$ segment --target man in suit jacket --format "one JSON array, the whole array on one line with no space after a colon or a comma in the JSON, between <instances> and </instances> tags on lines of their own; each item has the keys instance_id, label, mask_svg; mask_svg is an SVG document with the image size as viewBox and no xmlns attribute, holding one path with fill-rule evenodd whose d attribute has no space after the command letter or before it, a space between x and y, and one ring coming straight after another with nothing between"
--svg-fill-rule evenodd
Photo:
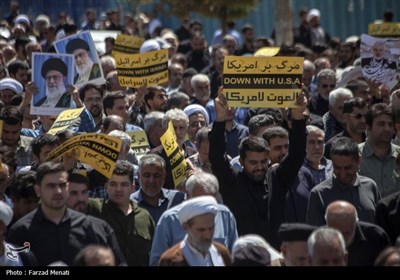
<instances>
[{"instance_id":1,"label":"man in suit jacket","mask_svg":"<svg viewBox=\"0 0 400 280\"><path fill-rule=\"evenodd\" d=\"M160 258L159 266L227 266L231 264L229 251L226 247L213 241L215 216L217 212L217 202L215 198L211 196L201 196L185 201L178 213L179 221L186 232L186 236L182 241L166 251Z\"/></svg>"}]
</instances>

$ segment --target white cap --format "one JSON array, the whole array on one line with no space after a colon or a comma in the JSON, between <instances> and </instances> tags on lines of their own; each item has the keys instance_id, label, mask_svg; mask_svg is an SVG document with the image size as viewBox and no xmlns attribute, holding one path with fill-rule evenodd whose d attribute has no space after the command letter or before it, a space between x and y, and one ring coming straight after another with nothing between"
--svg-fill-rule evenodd
<instances>
[{"instance_id":1,"label":"white cap","mask_svg":"<svg viewBox=\"0 0 400 280\"><path fill-rule=\"evenodd\" d=\"M217 203L216 199L212 196L200 196L195 198L190 199L182 203L182 207L178 213L178 218L181 224L185 223L194 217L209 213L216 214L217 212Z\"/></svg>"},{"instance_id":2,"label":"white cap","mask_svg":"<svg viewBox=\"0 0 400 280\"><path fill-rule=\"evenodd\" d=\"M13 217L13 211L11 207L4 202L0 200L0 221L1 221L7 226L9 225Z\"/></svg>"},{"instance_id":3,"label":"white cap","mask_svg":"<svg viewBox=\"0 0 400 280\"><path fill-rule=\"evenodd\" d=\"M346 44L348 42L356 43L360 38L360 37L356 35L353 35L348 37L345 39Z\"/></svg>"},{"instance_id":4,"label":"white cap","mask_svg":"<svg viewBox=\"0 0 400 280\"><path fill-rule=\"evenodd\" d=\"M0 36L1 36L7 40L10 38L11 34L10 30L8 28L4 27L0 27Z\"/></svg>"},{"instance_id":5,"label":"white cap","mask_svg":"<svg viewBox=\"0 0 400 280\"><path fill-rule=\"evenodd\" d=\"M308 12L307 17L307 22L309 22L315 17L321 18L320 17L320 11L317 9L312 9Z\"/></svg>"},{"instance_id":6,"label":"white cap","mask_svg":"<svg viewBox=\"0 0 400 280\"><path fill-rule=\"evenodd\" d=\"M65 38L66 36L64 29L60 29L57 33L56 36L56 40L59 40Z\"/></svg>"},{"instance_id":7,"label":"white cap","mask_svg":"<svg viewBox=\"0 0 400 280\"><path fill-rule=\"evenodd\" d=\"M357 79L363 76L361 66L349 66L342 70L340 77L337 80L337 87L344 87L348 84L347 83L355 79Z\"/></svg>"},{"instance_id":8,"label":"white cap","mask_svg":"<svg viewBox=\"0 0 400 280\"><path fill-rule=\"evenodd\" d=\"M23 88L22 84L18 81L12 78L4 78L0 80L0 90L4 90L7 89L11 90L17 94L19 94L23 92Z\"/></svg>"},{"instance_id":9,"label":"white cap","mask_svg":"<svg viewBox=\"0 0 400 280\"><path fill-rule=\"evenodd\" d=\"M30 25L30 21L28 16L24 14L22 14L18 15L15 19L15 24L24 23L29 26Z\"/></svg>"},{"instance_id":10,"label":"white cap","mask_svg":"<svg viewBox=\"0 0 400 280\"><path fill-rule=\"evenodd\" d=\"M167 49L171 47L171 46L168 42L163 39L159 37L156 37L158 38L146 40L142 45L140 48L140 53L142 53L154 51L162 49Z\"/></svg>"},{"instance_id":11,"label":"white cap","mask_svg":"<svg viewBox=\"0 0 400 280\"><path fill-rule=\"evenodd\" d=\"M206 110L203 106L196 104L191 104L184 108L183 112L189 117L193 114L196 113L201 113L204 117L206 121L207 125L209 125L209 116Z\"/></svg>"},{"instance_id":12,"label":"white cap","mask_svg":"<svg viewBox=\"0 0 400 280\"><path fill-rule=\"evenodd\" d=\"M175 39L173 40L177 39L177 35L176 37L175 33L171 32L167 32L163 34L161 38L165 40L170 39Z\"/></svg>"},{"instance_id":13,"label":"white cap","mask_svg":"<svg viewBox=\"0 0 400 280\"><path fill-rule=\"evenodd\" d=\"M164 39L160 37L156 37L155 39L158 43L160 45L160 49L168 49L172 47L170 43L169 43Z\"/></svg>"},{"instance_id":14,"label":"white cap","mask_svg":"<svg viewBox=\"0 0 400 280\"><path fill-rule=\"evenodd\" d=\"M35 22L37 22L41 21L45 22L47 26L50 25L50 19L47 15L41 14L37 16L35 20Z\"/></svg>"},{"instance_id":15,"label":"white cap","mask_svg":"<svg viewBox=\"0 0 400 280\"><path fill-rule=\"evenodd\" d=\"M149 39L144 42L140 48L140 53L150 52L153 51L160 50L160 46L156 40L154 39Z\"/></svg>"},{"instance_id":16,"label":"white cap","mask_svg":"<svg viewBox=\"0 0 400 280\"><path fill-rule=\"evenodd\" d=\"M274 248L270 246L266 240L260 236L255 234L250 234L239 237L235 242L232 249L232 256L233 256L239 251L241 251L249 247L257 247L261 248L265 250L269 253L271 261L273 261L277 259L281 259L283 258L281 254L274 249Z\"/></svg>"}]
</instances>

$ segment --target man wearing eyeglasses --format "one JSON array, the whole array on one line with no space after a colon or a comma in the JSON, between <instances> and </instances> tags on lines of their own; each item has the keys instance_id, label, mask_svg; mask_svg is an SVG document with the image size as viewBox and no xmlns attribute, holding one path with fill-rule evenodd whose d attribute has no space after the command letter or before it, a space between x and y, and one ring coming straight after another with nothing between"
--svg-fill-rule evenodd
<instances>
[{"instance_id":1,"label":"man wearing eyeglasses","mask_svg":"<svg viewBox=\"0 0 400 280\"><path fill-rule=\"evenodd\" d=\"M79 97L92 116L94 120L95 124L95 129L97 132L100 128L105 118L105 114L103 112L103 105L102 101L104 92L102 88L94 84L89 83L79 89Z\"/></svg>"},{"instance_id":2,"label":"man wearing eyeglasses","mask_svg":"<svg viewBox=\"0 0 400 280\"><path fill-rule=\"evenodd\" d=\"M37 102L34 106L51 107L56 107L67 108L71 107L71 95L67 93L67 90L65 84L67 73L67 66L64 61L58 58L50 58L44 62L41 71L42 76L46 81L46 95Z\"/></svg>"},{"instance_id":3,"label":"man wearing eyeglasses","mask_svg":"<svg viewBox=\"0 0 400 280\"><path fill-rule=\"evenodd\" d=\"M196 135L197 131L204 127L208 126L209 122L209 116L205 108L202 106L198 104L192 104L184 108L183 112L188 116L189 120L188 135L190 143L187 143L193 147L195 146L196 139Z\"/></svg>"}]
</instances>

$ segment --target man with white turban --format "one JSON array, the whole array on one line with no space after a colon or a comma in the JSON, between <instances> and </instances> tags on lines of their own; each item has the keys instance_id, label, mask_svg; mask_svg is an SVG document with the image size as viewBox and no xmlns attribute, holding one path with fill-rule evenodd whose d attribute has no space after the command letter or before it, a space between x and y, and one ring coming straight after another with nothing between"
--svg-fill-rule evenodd
<instances>
[{"instance_id":1,"label":"man with white turban","mask_svg":"<svg viewBox=\"0 0 400 280\"><path fill-rule=\"evenodd\" d=\"M217 202L215 198L211 196L200 196L186 201L182 204L182 208L178 211L178 218L180 223L186 232L186 236L182 241L166 251L160 258L159 266L223 266L231 264L229 251L226 247L213 241L215 222L214 222L217 211Z\"/></svg>"},{"instance_id":2,"label":"man with white turban","mask_svg":"<svg viewBox=\"0 0 400 280\"><path fill-rule=\"evenodd\" d=\"M0 200L0 266L24 266L22 260L16 252L14 246L13 246L5 241L6 231L7 233L7 227L10 223L13 217L13 209L4 202Z\"/></svg>"},{"instance_id":3,"label":"man with white turban","mask_svg":"<svg viewBox=\"0 0 400 280\"><path fill-rule=\"evenodd\" d=\"M202 106L198 104L191 104L184 108L183 111L188 117L189 119L188 136L191 143L188 143L193 146L194 146L197 131L201 128L209 125L209 116L205 108Z\"/></svg>"},{"instance_id":4,"label":"man with white turban","mask_svg":"<svg viewBox=\"0 0 400 280\"><path fill-rule=\"evenodd\" d=\"M328 44L330 40L330 36L320 25L321 12L317 9L312 9L308 12L307 17L307 21L309 25L310 29L311 41L311 46L317 46L319 45L324 46Z\"/></svg>"}]
</instances>

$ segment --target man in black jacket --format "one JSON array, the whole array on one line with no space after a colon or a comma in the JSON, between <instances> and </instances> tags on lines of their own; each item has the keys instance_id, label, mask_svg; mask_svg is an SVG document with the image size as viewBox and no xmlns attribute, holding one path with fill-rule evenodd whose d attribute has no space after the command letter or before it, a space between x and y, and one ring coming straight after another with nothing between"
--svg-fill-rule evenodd
<instances>
[{"instance_id":1,"label":"man in black jacket","mask_svg":"<svg viewBox=\"0 0 400 280\"><path fill-rule=\"evenodd\" d=\"M90 244L98 244L108 246L113 250L118 265L123 265L125 262L118 244L114 230L105 222L96 218L68 209L67 204L69 186L68 181L68 174L60 163L46 162L40 165L37 170L35 190L41 201L40 207L26 215L14 224L11 228L6 241L21 247L29 243L30 249L34 254L40 266L45 266L55 262L61 261L68 265L72 264L74 258L83 247Z\"/></svg>"},{"instance_id":2,"label":"man in black jacket","mask_svg":"<svg viewBox=\"0 0 400 280\"><path fill-rule=\"evenodd\" d=\"M233 172L229 164L229 159L225 156L226 144L224 134L228 109L227 100L221 92L215 101L216 119L210 135L210 152L209 157L214 175L218 178L224 203L228 206L233 213L237 221L239 235L250 234L257 234L263 237L278 250L280 243L277 234L278 228L285 219L285 196L293 180L296 176L305 158L306 134L306 122L303 115L307 102L304 93L300 94L296 102L298 107L292 109L292 128L289 134L290 143L288 156L279 164L268 169L268 146L265 140L255 137L248 137L242 140L239 148L240 160L243 170L237 173Z\"/></svg>"},{"instance_id":3,"label":"man in black jacket","mask_svg":"<svg viewBox=\"0 0 400 280\"><path fill-rule=\"evenodd\" d=\"M351 203L344 201L335 201L328 205L325 217L328 226L335 228L342 232L344 238L346 243L346 248L348 252L348 266L372 266L379 253L385 248L390 245L390 241L385 231L379 226L369 223L358 221L358 218L356 209Z\"/></svg>"}]
</instances>

